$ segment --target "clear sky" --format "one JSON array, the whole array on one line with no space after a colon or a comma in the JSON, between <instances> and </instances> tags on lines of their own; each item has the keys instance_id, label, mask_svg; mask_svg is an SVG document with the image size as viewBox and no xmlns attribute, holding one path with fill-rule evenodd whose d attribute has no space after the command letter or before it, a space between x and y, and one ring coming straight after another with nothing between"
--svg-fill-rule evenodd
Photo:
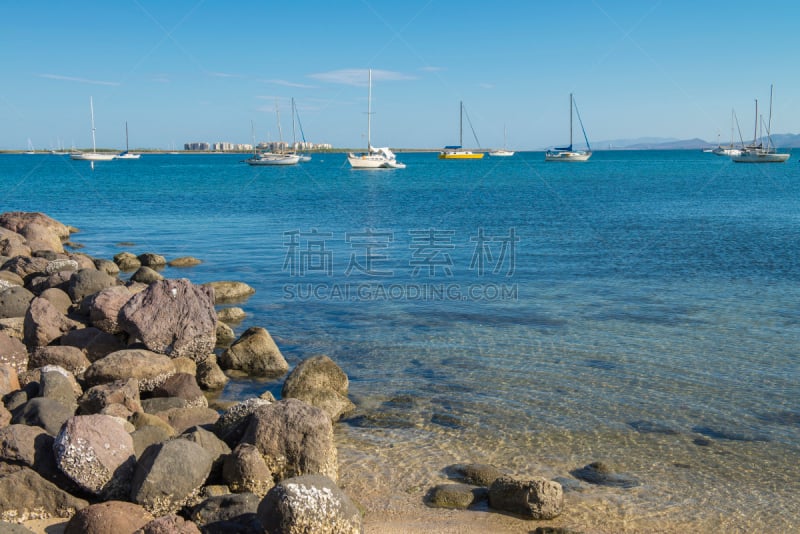
<instances>
[{"instance_id":1,"label":"clear sky","mask_svg":"<svg viewBox=\"0 0 800 534\"><path fill-rule=\"evenodd\" d=\"M251 120L259 141L278 139L275 108L278 102L285 141L291 138L290 98L295 98L307 140L357 148L366 145L367 68L373 68L372 143L378 146L434 148L458 143L459 101L463 101L482 147L502 146L505 127L508 147L523 150L564 144L568 139L568 94L574 92L590 141L645 137L730 139L731 110L735 108L745 140L752 138L755 98L764 114L768 113L769 89L774 82L773 133L800 132L800 72L796 59L800 44L800 1L778 0L757 5L750 1L656 0L488 1L410 0L201 1L163 0L64 1L0 0L0 66L0 149L26 149L29 138L36 149L91 145L89 98L93 96L98 147L125 147L125 121L129 126L131 147L168 148L192 141L251 143ZM474 146L467 128L463 144Z\"/></svg>"}]
</instances>

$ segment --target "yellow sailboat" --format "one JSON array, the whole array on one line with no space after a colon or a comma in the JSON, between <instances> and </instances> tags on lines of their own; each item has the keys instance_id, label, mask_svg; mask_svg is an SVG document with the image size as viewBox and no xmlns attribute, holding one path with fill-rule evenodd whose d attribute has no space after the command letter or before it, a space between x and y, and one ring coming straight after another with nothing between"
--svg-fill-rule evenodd
<instances>
[{"instance_id":1,"label":"yellow sailboat","mask_svg":"<svg viewBox=\"0 0 800 534\"><path fill-rule=\"evenodd\" d=\"M459 136L459 145L455 146L445 146L439 155L439 159L481 159L485 156L483 152L475 152L463 148L463 123L464 109L463 102L460 102L460 109ZM476 136L477 145L481 145L478 141Z\"/></svg>"}]
</instances>

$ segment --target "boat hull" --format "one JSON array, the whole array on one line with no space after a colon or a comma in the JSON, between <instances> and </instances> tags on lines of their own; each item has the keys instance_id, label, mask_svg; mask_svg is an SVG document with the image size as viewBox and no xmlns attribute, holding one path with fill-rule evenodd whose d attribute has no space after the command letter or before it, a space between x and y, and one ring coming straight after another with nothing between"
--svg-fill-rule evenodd
<instances>
[{"instance_id":1,"label":"boat hull","mask_svg":"<svg viewBox=\"0 0 800 534\"><path fill-rule=\"evenodd\" d=\"M484 153L479 152L477 153L469 151L444 151L439 154L439 159L481 159L484 157Z\"/></svg>"},{"instance_id":2,"label":"boat hull","mask_svg":"<svg viewBox=\"0 0 800 534\"><path fill-rule=\"evenodd\" d=\"M592 153L590 152L547 152L545 155L545 161L572 162L578 162L587 161L591 157Z\"/></svg>"},{"instance_id":3,"label":"boat hull","mask_svg":"<svg viewBox=\"0 0 800 534\"><path fill-rule=\"evenodd\" d=\"M92 153L82 153L80 154L71 154L70 157L73 160L98 161L110 161L116 159L116 154Z\"/></svg>"},{"instance_id":4,"label":"boat hull","mask_svg":"<svg viewBox=\"0 0 800 534\"><path fill-rule=\"evenodd\" d=\"M498 157L508 157L512 156L516 153L512 151L502 150L495 150L489 152L489 156Z\"/></svg>"},{"instance_id":5,"label":"boat hull","mask_svg":"<svg viewBox=\"0 0 800 534\"><path fill-rule=\"evenodd\" d=\"M737 155L731 155L731 161L738 163L781 163L787 161L791 155L787 153L762 153L744 152Z\"/></svg>"},{"instance_id":6,"label":"boat hull","mask_svg":"<svg viewBox=\"0 0 800 534\"><path fill-rule=\"evenodd\" d=\"M244 161L252 166L275 166L296 165L300 160L300 156L293 154L262 154L246 160Z\"/></svg>"}]
</instances>

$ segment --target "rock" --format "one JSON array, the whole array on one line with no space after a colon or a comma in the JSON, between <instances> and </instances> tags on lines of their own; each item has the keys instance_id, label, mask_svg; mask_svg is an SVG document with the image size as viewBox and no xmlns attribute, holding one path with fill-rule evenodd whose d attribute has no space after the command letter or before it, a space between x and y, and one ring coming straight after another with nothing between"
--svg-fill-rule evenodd
<instances>
[{"instance_id":1,"label":"rock","mask_svg":"<svg viewBox=\"0 0 800 534\"><path fill-rule=\"evenodd\" d=\"M221 309L217 311L218 320L228 324L236 324L240 322L246 318L246 313L242 308L238 307L227 307Z\"/></svg>"},{"instance_id":2,"label":"rock","mask_svg":"<svg viewBox=\"0 0 800 534\"><path fill-rule=\"evenodd\" d=\"M57 253L64 253L64 250L61 238L46 226L34 223L29 223L17 232L25 238L27 246L33 251L51 251Z\"/></svg>"},{"instance_id":3,"label":"rock","mask_svg":"<svg viewBox=\"0 0 800 534\"><path fill-rule=\"evenodd\" d=\"M196 378L197 368L197 363L193 360L186 357L180 357L172 359L176 369L176 373L182 373L191 375Z\"/></svg>"},{"instance_id":4,"label":"rock","mask_svg":"<svg viewBox=\"0 0 800 534\"><path fill-rule=\"evenodd\" d=\"M214 289L215 303L216 304L243 300L255 293L255 289L243 282L231 281L217 281L204 284Z\"/></svg>"},{"instance_id":5,"label":"rock","mask_svg":"<svg viewBox=\"0 0 800 534\"><path fill-rule=\"evenodd\" d=\"M141 349L124 349L110 354L92 363L84 374L84 378L89 386L133 378L138 380L140 391L151 391L156 387L162 384L175 373L175 368L171 359L165 355Z\"/></svg>"},{"instance_id":6,"label":"rock","mask_svg":"<svg viewBox=\"0 0 800 534\"><path fill-rule=\"evenodd\" d=\"M119 404L123 406L131 412L142 412L143 410L140 400L138 380L131 378L126 380L123 379L91 387L82 395L78 401L81 414L93 414L100 413L103 409L112 404Z\"/></svg>"},{"instance_id":7,"label":"rock","mask_svg":"<svg viewBox=\"0 0 800 534\"><path fill-rule=\"evenodd\" d=\"M120 311L127 302L132 298L133 294L124 286L113 286L102 290L91 296L88 301L87 305L91 324L97 328L110 334L117 334L122 332L119 322L119 317Z\"/></svg>"},{"instance_id":8,"label":"rock","mask_svg":"<svg viewBox=\"0 0 800 534\"><path fill-rule=\"evenodd\" d=\"M282 398L296 398L322 409L335 421L339 419L344 415L355 410L355 405L347 398L349 383L346 374L327 356L322 355L309 358L297 365L285 380L281 394Z\"/></svg>"},{"instance_id":9,"label":"rock","mask_svg":"<svg viewBox=\"0 0 800 534\"><path fill-rule=\"evenodd\" d=\"M48 262L48 260L44 258L38 258L30 256L14 256L2 265L2 270L11 272L24 279L35 273L44 273Z\"/></svg>"},{"instance_id":10,"label":"rock","mask_svg":"<svg viewBox=\"0 0 800 534\"><path fill-rule=\"evenodd\" d=\"M197 361L197 367L196 378L200 387L206 390L216 390L221 389L226 385L229 380L217 363L216 355L212 353L207 358Z\"/></svg>"},{"instance_id":11,"label":"rock","mask_svg":"<svg viewBox=\"0 0 800 534\"><path fill-rule=\"evenodd\" d=\"M196 258L189 256L176 258L168 262L169 267L191 267L202 264L202 261Z\"/></svg>"},{"instance_id":12,"label":"rock","mask_svg":"<svg viewBox=\"0 0 800 534\"><path fill-rule=\"evenodd\" d=\"M94 266L97 270L104 272L111 276L116 277L120 274L120 269L118 265L112 261L105 259L98 258L93 260Z\"/></svg>"},{"instance_id":13,"label":"rock","mask_svg":"<svg viewBox=\"0 0 800 534\"><path fill-rule=\"evenodd\" d=\"M210 454L196 443L181 438L148 447L139 459L131 486L130 500L143 506L156 516L177 512L184 506L193 506L199 502L200 490L210 472L213 460Z\"/></svg>"},{"instance_id":14,"label":"rock","mask_svg":"<svg viewBox=\"0 0 800 534\"><path fill-rule=\"evenodd\" d=\"M264 458L266 464L276 480L309 474L323 474L335 481L338 476L338 465L337 452L333 438L333 427L330 419L324 411L295 399L283 399L277 402L259 408L253 413L241 442L255 445Z\"/></svg>"},{"instance_id":15,"label":"rock","mask_svg":"<svg viewBox=\"0 0 800 534\"><path fill-rule=\"evenodd\" d=\"M22 340L24 339L24 317L20 318L12 318L0 319L0 331L10 337Z\"/></svg>"},{"instance_id":16,"label":"rock","mask_svg":"<svg viewBox=\"0 0 800 534\"><path fill-rule=\"evenodd\" d=\"M145 413L153 415L173 409L180 408L185 408L187 404L184 399L172 397L148 397L150 398L142 399L141 403Z\"/></svg>"},{"instance_id":17,"label":"rock","mask_svg":"<svg viewBox=\"0 0 800 534\"><path fill-rule=\"evenodd\" d=\"M68 419L74 415L74 408L59 401L48 398L39 397L31 399L19 408L13 412L12 422L15 424L24 424L42 427L51 435L57 435L62 426Z\"/></svg>"},{"instance_id":18,"label":"rock","mask_svg":"<svg viewBox=\"0 0 800 534\"><path fill-rule=\"evenodd\" d=\"M222 469L222 479L234 493L249 492L263 498L274 485L273 476L260 453L254 445L242 443L235 448L232 453L224 458Z\"/></svg>"},{"instance_id":19,"label":"rock","mask_svg":"<svg viewBox=\"0 0 800 534\"><path fill-rule=\"evenodd\" d=\"M104 272L94 269L81 269L73 274L69 281L68 293L74 302L80 302L85 298L107 288L117 285L118 280Z\"/></svg>"},{"instance_id":20,"label":"rock","mask_svg":"<svg viewBox=\"0 0 800 534\"><path fill-rule=\"evenodd\" d=\"M77 271L79 268L79 264L76 260L70 259L60 259L50 260L47 264L45 269L45 273L49 275L60 271Z\"/></svg>"},{"instance_id":21,"label":"rock","mask_svg":"<svg viewBox=\"0 0 800 534\"><path fill-rule=\"evenodd\" d=\"M640 482L634 477L624 474L616 473L612 467L603 462L594 462L571 472L570 474L577 478L593 484L607 486L625 488L631 488L640 485Z\"/></svg>"},{"instance_id":22,"label":"rock","mask_svg":"<svg viewBox=\"0 0 800 534\"><path fill-rule=\"evenodd\" d=\"M239 339L220 355L218 362L222 369L233 369L242 371L250 375L256 376L277 377L282 375L288 371L288 364L270 335L265 328L258 327L251 327L242 334Z\"/></svg>"},{"instance_id":23,"label":"rock","mask_svg":"<svg viewBox=\"0 0 800 534\"><path fill-rule=\"evenodd\" d=\"M39 383L39 396L43 398L53 399L62 403L70 408L74 412L77 408L77 398L81 392L76 392L75 388L80 388L75 379L71 374L62 367L54 365L48 365L41 368Z\"/></svg>"},{"instance_id":24,"label":"rock","mask_svg":"<svg viewBox=\"0 0 800 534\"><path fill-rule=\"evenodd\" d=\"M81 350L90 362L94 362L112 353L127 348L119 336L115 336L94 327L87 327L69 331L58 340L62 346L70 346L75 347Z\"/></svg>"},{"instance_id":25,"label":"rock","mask_svg":"<svg viewBox=\"0 0 800 534\"><path fill-rule=\"evenodd\" d=\"M27 370L29 356L26 348L20 339L11 336L4 331L0 331L0 366L4 364L9 366L18 374Z\"/></svg>"},{"instance_id":26,"label":"rock","mask_svg":"<svg viewBox=\"0 0 800 534\"><path fill-rule=\"evenodd\" d=\"M113 416L99 415L72 416L65 424L55 439L54 450L59 467L66 475L86 491L106 499L126 498L135 465L135 458L132 438Z\"/></svg>"},{"instance_id":27,"label":"rock","mask_svg":"<svg viewBox=\"0 0 800 534\"><path fill-rule=\"evenodd\" d=\"M430 489L425 498L426 505L436 508L461 509L466 510L488 500L488 490L484 487L477 487L466 484L441 484Z\"/></svg>"},{"instance_id":28,"label":"rock","mask_svg":"<svg viewBox=\"0 0 800 534\"><path fill-rule=\"evenodd\" d=\"M208 402L203 392L198 385L194 375L183 373L176 373L168 378L160 385L153 390L152 394L156 397L177 397L186 400L186 407L208 407Z\"/></svg>"},{"instance_id":29,"label":"rock","mask_svg":"<svg viewBox=\"0 0 800 534\"><path fill-rule=\"evenodd\" d=\"M8 427L11 423L12 417L13 417L10 411L0 402L0 429Z\"/></svg>"},{"instance_id":30,"label":"rock","mask_svg":"<svg viewBox=\"0 0 800 534\"><path fill-rule=\"evenodd\" d=\"M206 499L193 507L188 517L201 527L209 526L215 523L223 521L234 521L239 517L248 515L255 516L260 502L260 498L252 493L241 493L237 494L230 494L212 497Z\"/></svg>"},{"instance_id":31,"label":"rock","mask_svg":"<svg viewBox=\"0 0 800 534\"><path fill-rule=\"evenodd\" d=\"M21 389L16 369L7 363L0 363L0 397L17 390Z\"/></svg>"},{"instance_id":32,"label":"rock","mask_svg":"<svg viewBox=\"0 0 800 534\"><path fill-rule=\"evenodd\" d=\"M65 369L74 375L79 375L85 371L91 364L91 363L80 349L71 346L56 345L36 348L30 356L29 366L34 368L49 365L56 365Z\"/></svg>"},{"instance_id":33,"label":"rock","mask_svg":"<svg viewBox=\"0 0 800 534\"><path fill-rule=\"evenodd\" d=\"M162 267L167 264L167 262L164 256L153 253L144 253L137 256L137 258L142 266L151 267Z\"/></svg>"},{"instance_id":34,"label":"rock","mask_svg":"<svg viewBox=\"0 0 800 534\"><path fill-rule=\"evenodd\" d=\"M65 291L56 287L51 287L41 292L40 297L47 300L62 314L67 315L72 307L72 303L70 297Z\"/></svg>"},{"instance_id":35,"label":"rock","mask_svg":"<svg viewBox=\"0 0 800 534\"><path fill-rule=\"evenodd\" d=\"M250 417L257 409L272 404L272 401L258 398L250 398L233 405L224 412L215 424L214 433L231 446L235 446L240 441L250 422Z\"/></svg>"},{"instance_id":36,"label":"rock","mask_svg":"<svg viewBox=\"0 0 800 534\"><path fill-rule=\"evenodd\" d=\"M148 523L138 530L133 534L201 534L200 530L193 522L187 521L175 514L169 514L158 518Z\"/></svg>"},{"instance_id":37,"label":"rock","mask_svg":"<svg viewBox=\"0 0 800 534\"><path fill-rule=\"evenodd\" d=\"M57 466L53 452L53 446L54 438L43 429L37 426L30 426L23 424L13 424L0 429L0 461L11 464L21 465L33 469L41 476L55 483L61 480L60 472Z\"/></svg>"},{"instance_id":38,"label":"rock","mask_svg":"<svg viewBox=\"0 0 800 534\"><path fill-rule=\"evenodd\" d=\"M221 348L228 347L236 338L235 334L232 328L223 322L218 320L216 327L216 347Z\"/></svg>"},{"instance_id":39,"label":"rock","mask_svg":"<svg viewBox=\"0 0 800 534\"><path fill-rule=\"evenodd\" d=\"M560 484L541 477L535 477L528 479L519 479L509 476L502 476L494 481L489 488L489 503L491 508L507 512L531 519L553 519L562 513L564 504L563 491Z\"/></svg>"},{"instance_id":40,"label":"rock","mask_svg":"<svg viewBox=\"0 0 800 534\"><path fill-rule=\"evenodd\" d=\"M145 290L135 295L125 304L120 313L120 326L133 337L141 340L150 350L174 357L186 356L196 361L207 357L213 350L215 343L216 316L213 305L213 293L200 286L196 286L186 279L155 281Z\"/></svg>"},{"instance_id":41,"label":"rock","mask_svg":"<svg viewBox=\"0 0 800 534\"><path fill-rule=\"evenodd\" d=\"M224 458L232 452L229 446L212 432L201 427L197 426L188 429L179 435L179 439L185 439L196 443L212 456L212 466L209 479L214 480L218 480L221 476Z\"/></svg>"},{"instance_id":42,"label":"rock","mask_svg":"<svg viewBox=\"0 0 800 534\"><path fill-rule=\"evenodd\" d=\"M17 233L5 228L0 228L0 257L29 256L31 255L31 249L26 243L24 237ZM0 258L0 266L3 262Z\"/></svg>"},{"instance_id":43,"label":"rock","mask_svg":"<svg viewBox=\"0 0 800 534\"><path fill-rule=\"evenodd\" d=\"M19 470L0 477L0 520L17 522L34 519L69 518L78 511L88 506L88 502L82 499L76 498L45 479L29 468L23 468Z\"/></svg>"},{"instance_id":44,"label":"rock","mask_svg":"<svg viewBox=\"0 0 800 534\"><path fill-rule=\"evenodd\" d=\"M12 523L4 521L0 521L0 531L4 534L34 534L33 531L20 524Z\"/></svg>"},{"instance_id":45,"label":"rock","mask_svg":"<svg viewBox=\"0 0 800 534\"><path fill-rule=\"evenodd\" d=\"M176 430L177 433L181 433L190 428L195 426L212 425L218 420L219 414L215 410L205 407L186 407L184 408L175 408L158 413L157 416L161 418Z\"/></svg>"},{"instance_id":46,"label":"rock","mask_svg":"<svg viewBox=\"0 0 800 534\"><path fill-rule=\"evenodd\" d=\"M137 459L143 455L147 448L153 445L164 442L175 436L175 430L165 424L164 426L148 425L141 426L131 433L135 454Z\"/></svg>"},{"instance_id":47,"label":"rock","mask_svg":"<svg viewBox=\"0 0 800 534\"><path fill-rule=\"evenodd\" d=\"M132 271L137 269L141 266L141 262L134 254L127 252L120 252L113 257L113 261L117 264L120 270L125 271Z\"/></svg>"},{"instance_id":48,"label":"rock","mask_svg":"<svg viewBox=\"0 0 800 534\"><path fill-rule=\"evenodd\" d=\"M152 268L145 266L141 266L131 275L130 280L136 282L149 285L150 283L162 280L164 280L164 276Z\"/></svg>"},{"instance_id":49,"label":"rock","mask_svg":"<svg viewBox=\"0 0 800 534\"><path fill-rule=\"evenodd\" d=\"M90 505L77 512L70 520L64 530L64 534L119 534L130 533L142 527L154 519L152 515L142 507L132 503L120 501L109 501Z\"/></svg>"},{"instance_id":50,"label":"rock","mask_svg":"<svg viewBox=\"0 0 800 534\"><path fill-rule=\"evenodd\" d=\"M270 490L258 507L258 516L268 534L299 534L311 532L318 534L361 534L362 530L361 514L347 495L338 488L334 482L326 477L317 475L306 475L283 480Z\"/></svg>"},{"instance_id":51,"label":"rock","mask_svg":"<svg viewBox=\"0 0 800 534\"><path fill-rule=\"evenodd\" d=\"M33 293L21 286L14 286L4 289L0 289L0 318L24 317L31 302L36 297Z\"/></svg>"},{"instance_id":52,"label":"rock","mask_svg":"<svg viewBox=\"0 0 800 534\"><path fill-rule=\"evenodd\" d=\"M23 286L24 282L23 278L16 274L12 272L8 271L0 270L0 281L4 282L0 287L1 288L5 288L13 286ZM0 265L1 267L4 260L0 259Z\"/></svg>"},{"instance_id":53,"label":"rock","mask_svg":"<svg viewBox=\"0 0 800 534\"><path fill-rule=\"evenodd\" d=\"M40 226L46 228L61 239L67 239L70 235L70 227L40 212L25 212L17 211L15 212L7 212L0 215L0 226L17 233L21 233L23 229L31 224L35 224Z\"/></svg>"},{"instance_id":54,"label":"rock","mask_svg":"<svg viewBox=\"0 0 800 534\"><path fill-rule=\"evenodd\" d=\"M80 323L68 318L59 312L48 300L37 297L32 300L25 317L24 324L24 342L29 349L48 345L69 331L81 327Z\"/></svg>"},{"instance_id":55,"label":"rock","mask_svg":"<svg viewBox=\"0 0 800 534\"><path fill-rule=\"evenodd\" d=\"M491 465L483 464L455 464L447 467L445 470L449 477L459 480L467 484L488 487L498 478L505 475L501 470Z\"/></svg>"}]
</instances>

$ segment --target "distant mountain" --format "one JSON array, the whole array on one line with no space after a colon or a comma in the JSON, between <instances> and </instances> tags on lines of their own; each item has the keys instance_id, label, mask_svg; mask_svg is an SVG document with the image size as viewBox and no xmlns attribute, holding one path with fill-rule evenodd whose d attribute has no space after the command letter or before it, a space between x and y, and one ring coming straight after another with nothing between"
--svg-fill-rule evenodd
<instances>
[{"instance_id":1,"label":"distant mountain","mask_svg":"<svg viewBox=\"0 0 800 534\"><path fill-rule=\"evenodd\" d=\"M776 134L772 135L772 139L773 145L779 148L800 148L800 134Z\"/></svg>"},{"instance_id":2,"label":"distant mountain","mask_svg":"<svg viewBox=\"0 0 800 534\"><path fill-rule=\"evenodd\" d=\"M643 137L634 139L622 139L593 142L592 146L593 150L698 150L713 147L718 144L696 138L683 140L672 138ZM800 134L773 134L772 141L774 146L785 149L800 148ZM749 144L753 139L746 139L744 144ZM736 145L741 144L736 141Z\"/></svg>"}]
</instances>

